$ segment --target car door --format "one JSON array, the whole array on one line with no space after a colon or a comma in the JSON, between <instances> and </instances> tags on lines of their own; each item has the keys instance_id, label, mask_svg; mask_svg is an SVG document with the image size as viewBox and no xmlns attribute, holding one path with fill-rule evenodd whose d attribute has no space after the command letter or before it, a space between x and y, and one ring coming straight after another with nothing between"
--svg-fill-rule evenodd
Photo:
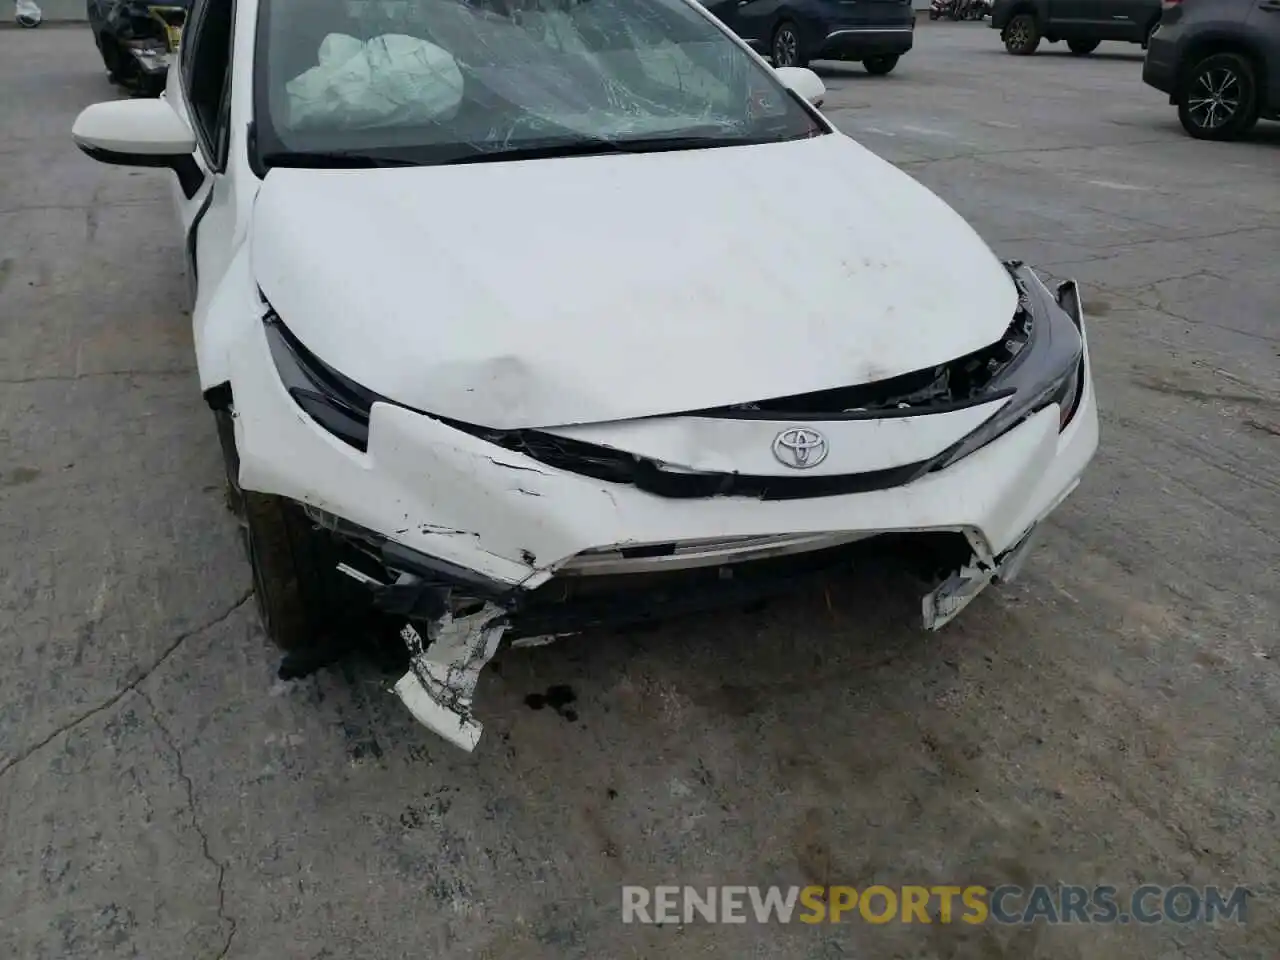
<instances>
[{"instance_id":1,"label":"car door","mask_svg":"<svg viewBox=\"0 0 1280 960\"><path fill-rule=\"evenodd\" d=\"M1247 23L1250 33L1257 37L1265 58L1265 68L1264 73L1267 78L1266 105L1271 110L1280 110L1280 0L1254 0L1254 5L1250 11Z\"/></svg>"},{"instance_id":2,"label":"car door","mask_svg":"<svg viewBox=\"0 0 1280 960\"><path fill-rule=\"evenodd\" d=\"M1047 36L1067 40L1092 36L1099 30L1099 22L1103 15L1102 4L1106 0L1050 0L1045 6L1046 19L1041 29Z\"/></svg>"},{"instance_id":3,"label":"car door","mask_svg":"<svg viewBox=\"0 0 1280 960\"><path fill-rule=\"evenodd\" d=\"M226 175L230 132L230 82L235 10L234 0L194 0L184 31L177 64L171 72L164 96L193 129L197 145L195 156L196 173L177 179L175 194L184 236L192 305L196 305L198 292L212 279L225 267L231 239L206 228L212 210L231 201ZM218 258L219 246L226 248Z\"/></svg>"},{"instance_id":4,"label":"car door","mask_svg":"<svg viewBox=\"0 0 1280 960\"><path fill-rule=\"evenodd\" d=\"M1141 38L1143 27L1138 21L1145 7L1143 0L1081 0L1080 5L1084 12L1083 17L1086 22L1084 26L1089 39L1106 40L1132 40Z\"/></svg>"},{"instance_id":5,"label":"car door","mask_svg":"<svg viewBox=\"0 0 1280 960\"><path fill-rule=\"evenodd\" d=\"M737 11L741 0L699 0L701 5L736 33L738 32L737 19Z\"/></svg>"},{"instance_id":6,"label":"car door","mask_svg":"<svg viewBox=\"0 0 1280 960\"><path fill-rule=\"evenodd\" d=\"M797 19L784 12L782 0L735 0L735 17L734 30L756 50L766 54L771 51L774 30L786 18Z\"/></svg>"}]
</instances>

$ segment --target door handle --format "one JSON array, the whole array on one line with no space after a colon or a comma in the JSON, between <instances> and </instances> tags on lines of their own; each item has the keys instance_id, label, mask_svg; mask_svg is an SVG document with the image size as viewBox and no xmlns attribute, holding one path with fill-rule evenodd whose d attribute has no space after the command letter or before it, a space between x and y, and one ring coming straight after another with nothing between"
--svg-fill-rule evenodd
<instances>
[{"instance_id":1,"label":"door handle","mask_svg":"<svg viewBox=\"0 0 1280 960\"><path fill-rule=\"evenodd\" d=\"M1280 0L1264 0L1257 5L1265 12L1280 12Z\"/></svg>"}]
</instances>

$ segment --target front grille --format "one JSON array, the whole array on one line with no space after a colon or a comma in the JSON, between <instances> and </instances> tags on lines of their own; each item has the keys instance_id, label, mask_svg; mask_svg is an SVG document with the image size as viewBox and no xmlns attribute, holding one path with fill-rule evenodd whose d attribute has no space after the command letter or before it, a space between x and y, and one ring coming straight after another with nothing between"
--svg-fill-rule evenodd
<instances>
[{"instance_id":1,"label":"front grille","mask_svg":"<svg viewBox=\"0 0 1280 960\"><path fill-rule=\"evenodd\" d=\"M865 533L796 534L726 537L593 549L576 555L558 569L557 574L563 576L593 576L694 568L735 564L829 548L867 538Z\"/></svg>"}]
</instances>

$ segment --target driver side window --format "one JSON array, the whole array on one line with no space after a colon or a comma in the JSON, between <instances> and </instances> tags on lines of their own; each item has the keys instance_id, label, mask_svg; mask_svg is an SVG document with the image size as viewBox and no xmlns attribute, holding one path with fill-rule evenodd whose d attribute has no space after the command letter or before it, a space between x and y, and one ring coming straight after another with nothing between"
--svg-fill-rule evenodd
<instances>
[{"instance_id":1,"label":"driver side window","mask_svg":"<svg viewBox=\"0 0 1280 960\"><path fill-rule=\"evenodd\" d=\"M235 12L234 0L195 0L188 18L181 47L181 69L184 93L192 123L203 153L212 169L221 170L225 166L229 137L230 70Z\"/></svg>"}]
</instances>

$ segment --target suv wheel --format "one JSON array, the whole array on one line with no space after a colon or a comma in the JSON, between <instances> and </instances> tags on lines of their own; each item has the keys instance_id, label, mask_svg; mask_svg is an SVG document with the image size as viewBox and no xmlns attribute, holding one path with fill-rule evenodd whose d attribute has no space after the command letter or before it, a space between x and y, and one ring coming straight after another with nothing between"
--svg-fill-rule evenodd
<instances>
[{"instance_id":1,"label":"suv wheel","mask_svg":"<svg viewBox=\"0 0 1280 960\"><path fill-rule=\"evenodd\" d=\"M1178 116L1185 130L1194 138L1208 140L1229 140L1237 138L1253 127L1257 120L1259 111L1255 73L1252 64L1246 57L1232 53L1218 53L1210 56L1194 64L1186 73L1178 93Z\"/></svg>"},{"instance_id":2,"label":"suv wheel","mask_svg":"<svg viewBox=\"0 0 1280 960\"><path fill-rule=\"evenodd\" d=\"M866 58L863 62L864 67L868 73L876 76L885 75L893 70L899 60L899 55L883 55L870 57Z\"/></svg>"},{"instance_id":3,"label":"suv wheel","mask_svg":"<svg viewBox=\"0 0 1280 960\"><path fill-rule=\"evenodd\" d=\"M1002 39L1008 52L1015 55L1025 56L1033 54L1039 45L1041 35L1038 23L1035 16L1029 13L1020 13L1012 18L1002 31Z\"/></svg>"},{"instance_id":4,"label":"suv wheel","mask_svg":"<svg viewBox=\"0 0 1280 960\"><path fill-rule=\"evenodd\" d=\"M1071 53L1078 56L1084 56L1090 54L1098 48L1100 42L1096 40L1070 40L1067 45Z\"/></svg>"},{"instance_id":5,"label":"suv wheel","mask_svg":"<svg viewBox=\"0 0 1280 960\"><path fill-rule=\"evenodd\" d=\"M774 67L807 67L809 62L803 48L798 30L794 23L787 21L779 25L774 34L771 50Z\"/></svg>"}]
</instances>

